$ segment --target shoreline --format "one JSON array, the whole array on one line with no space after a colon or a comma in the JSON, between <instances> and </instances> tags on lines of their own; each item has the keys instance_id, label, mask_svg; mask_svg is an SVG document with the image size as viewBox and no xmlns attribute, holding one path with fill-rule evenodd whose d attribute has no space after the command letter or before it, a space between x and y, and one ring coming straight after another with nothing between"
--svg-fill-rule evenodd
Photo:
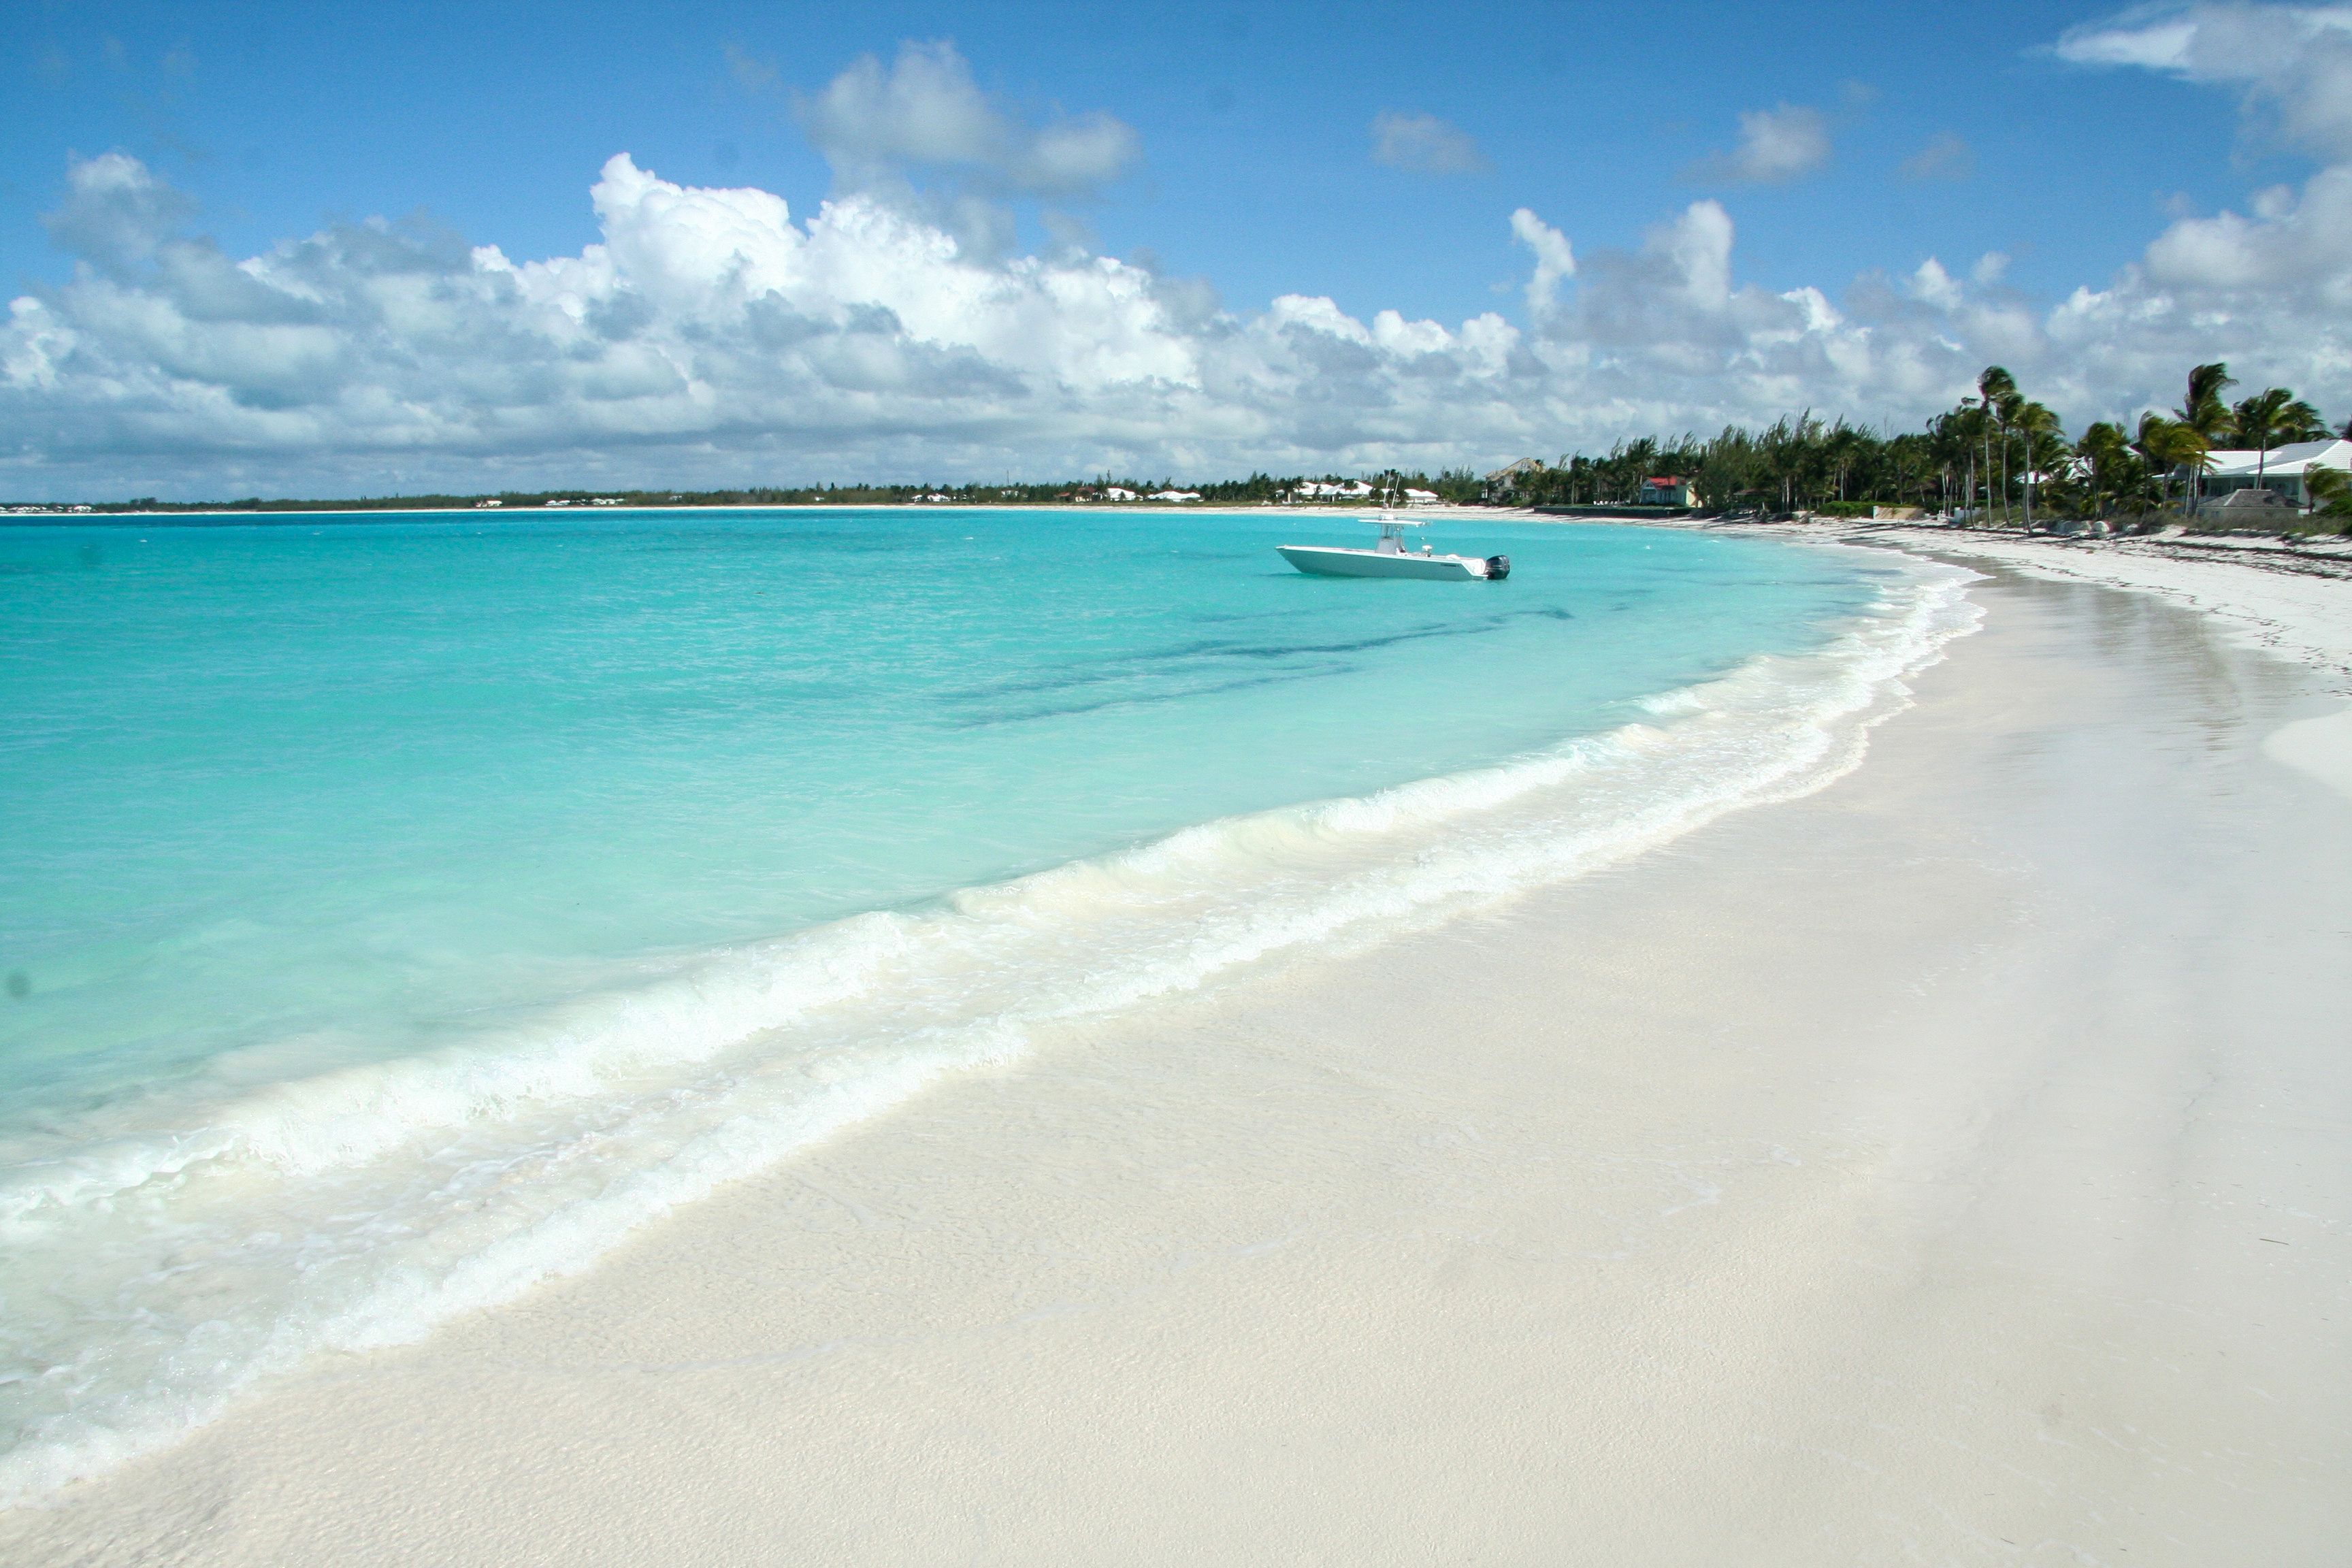
<instances>
[{"instance_id":1,"label":"shoreline","mask_svg":"<svg viewBox=\"0 0 2352 1568\"><path fill-rule=\"evenodd\" d=\"M2348 1206L2329 1148L2352 1098L2324 1047L2347 995L2326 962L2346 900L2322 876L2347 836L2339 801L2312 794L2263 738L2344 717L2326 700L2352 643L2242 584L2183 615L2158 596L2004 574L1981 586L1993 621L1916 681L1919 705L1877 730L1864 766L1810 798L1738 812L1641 859L1357 957L1326 955L1131 1019L1074 1026L1034 1058L968 1075L633 1238L602 1265L399 1351L336 1358L163 1453L0 1521L0 1546L223 1563L344 1553L352 1560L559 1561L655 1554L1261 1561L1267 1550L1404 1562L1468 1541L1506 1555L1611 1549L1634 1560L1796 1562L2003 1537L2130 1555L2263 1543L2278 1562L2310 1562L2345 1525L2343 1338L2323 1329ZM2291 1234L2208 1234L2252 1178ZM2206 635L2286 627L2258 659ZM2182 865L2141 866L2146 842L2178 844ZM2300 650L2318 680L2274 662Z\"/></svg>"},{"instance_id":2,"label":"shoreline","mask_svg":"<svg viewBox=\"0 0 2352 1568\"><path fill-rule=\"evenodd\" d=\"M74 1165L34 1170L12 1197L77 1205L183 1168L187 1124L227 1141L230 1171L249 1158L337 1172L340 1148L374 1150L400 1192L404 1139L471 1122L469 1171L544 1162L573 1142L541 1117L565 1118L534 1090L548 1068L598 1078L648 1050L647 1069L683 1051L698 1092L677 1104L657 1072L629 1089L610 1081L593 1107L610 1158L578 1151L600 1179L546 1212L525 1208L531 1184L436 1174L430 1197L375 1215L382 1238L365 1257L336 1256L342 1282L330 1305L310 1300L267 1244L238 1264L257 1304L275 1298L276 1321L233 1310L201 1328L218 1359L148 1382L83 1386L0 1464L0 1504L96 1476L129 1456L166 1447L314 1352L409 1342L465 1312L502 1303L545 1278L578 1273L659 1212L908 1100L943 1075L1024 1056L1033 1026L1116 1014L1257 967L1427 928L1528 887L1606 868L1742 805L1807 792L1855 765L1864 732L1901 703L1899 680L1979 618L1960 595L1970 573L1929 565L1895 573L1848 559L1835 626L1811 626L1797 651L1736 655L1731 668L1663 669L1625 689L1601 728L1559 734L1558 713L1528 750L1351 794L1201 820L906 910L861 913L709 952L662 986L582 996L554 1036L531 1036L518 1058L400 1058L292 1090L323 1112L290 1125L278 1089L148 1121L146 1136L115 1136L97 1194ZM273 1232L304 1235L308 1257L329 1254L344 1221L264 1192ZM470 1249L422 1270L431 1286L420 1293L400 1237L463 1226ZM66 1228L47 1256L27 1237L26 1274L71 1277L79 1230ZM220 1197L221 1167L201 1161L180 1189L192 1207ZM1746 547L1765 579L1811 574L1799 556ZM60 1321L36 1344L35 1365L64 1361L79 1342ZM341 1215L365 1215L377 1181L358 1162ZM714 1062L695 1019L735 1032ZM651 1013L673 1024L647 1037L627 1024ZM136 1364L136 1336L99 1366ZM179 1299L166 1289L153 1305L170 1323Z\"/></svg>"},{"instance_id":3,"label":"shoreline","mask_svg":"<svg viewBox=\"0 0 2352 1568\"><path fill-rule=\"evenodd\" d=\"M1253 504L1015 502L963 503L859 502L642 505L608 507L423 508L405 510L394 508L266 511L233 509L176 510L170 512L0 513L0 525L25 524L169 521L174 520L303 521L325 518L366 520L422 517L536 516L547 511L595 516L649 513L866 511L869 510L950 512L1000 511L1113 514L1259 516L1270 511L1283 514L1346 516L1371 506ZM1576 520L1539 516L1525 509L1441 505L1409 509L1409 516L1472 519L1499 517L1515 521L1572 521Z\"/></svg>"}]
</instances>

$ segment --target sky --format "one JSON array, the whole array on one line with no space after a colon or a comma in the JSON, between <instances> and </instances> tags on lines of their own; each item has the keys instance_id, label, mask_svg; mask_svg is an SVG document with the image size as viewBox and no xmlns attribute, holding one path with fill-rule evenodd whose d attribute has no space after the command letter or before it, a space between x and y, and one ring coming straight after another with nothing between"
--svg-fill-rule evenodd
<instances>
[{"instance_id":1,"label":"sky","mask_svg":"<svg viewBox=\"0 0 2352 1568\"><path fill-rule=\"evenodd\" d=\"M0 18L0 500L910 480L1471 468L1801 412L1912 427L2000 362L2074 427L2176 401L2189 364L2222 358L2247 384L2291 384L2337 422L2352 415L2352 5L1726 5L1406 6L58 5L22 0Z\"/></svg>"}]
</instances>

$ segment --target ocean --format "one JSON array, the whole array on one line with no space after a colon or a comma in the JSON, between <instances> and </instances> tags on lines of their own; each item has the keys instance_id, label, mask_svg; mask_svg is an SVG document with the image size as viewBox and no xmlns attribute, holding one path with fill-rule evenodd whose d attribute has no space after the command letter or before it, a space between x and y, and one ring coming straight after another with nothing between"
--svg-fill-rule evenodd
<instances>
[{"instance_id":1,"label":"ocean","mask_svg":"<svg viewBox=\"0 0 2352 1568\"><path fill-rule=\"evenodd\" d=\"M1974 623L1958 572L1877 553L1710 532L1450 519L1432 529L1437 549L1513 558L1503 584L1307 578L1275 556L1275 543L1359 542L1345 516L940 510L333 517L0 528L0 1500L37 1496L206 1421L243 1391L319 1353L393 1344L592 1261L634 1227L974 1067L1021 1058L1039 1031L1454 918L1621 860L1740 806L1803 792L1847 769L1912 672Z\"/></svg>"}]
</instances>

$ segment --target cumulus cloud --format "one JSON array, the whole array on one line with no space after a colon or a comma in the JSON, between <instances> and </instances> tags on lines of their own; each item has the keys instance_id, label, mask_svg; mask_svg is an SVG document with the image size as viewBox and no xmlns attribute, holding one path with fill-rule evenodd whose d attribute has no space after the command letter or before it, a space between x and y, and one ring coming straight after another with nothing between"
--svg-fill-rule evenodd
<instances>
[{"instance_id":1,"label":"cumulus cloud","mask_svg":"<svg viewBox=\"0 0 2352 1568\"><path fill-rule=\"evenodd\" d=\"M1370 129L1375 163L1420 174L1440 174L1484 173L1490 167L1472 137L1450 123L1431 114L1408 115L1384 110L1375 117Z\"/></svg>"},{"instance_id":2,"label":"cumulus cloud","mask_svg":"<svg viewBox=\"0 0 2352 1568\"><path fill-rule=\"evenodd\" d=\"M1937 309L1949 310L1958 307L1964 297L1960 285L1952 278L1937 258L1931 257L1921 263L1909 280L1909 291L1914 297Z\"/></svg>"},{"instance_id":3,"label":"cumulus cloud","mask_svg":"<svg viewBox=\"0 0 2352 1568\"><path fill-rule=\"evenodd\" d=\"M1832 149L1826 118L1816 109L1782 103L1770 110L1743 111L1738 116L1741 131L1739 145L1733 151L1714 154L1693 167L1691 176L1710 183L1784 184L1812 173L1827 163Z\"/></svg>"},{"instance_id":4,"label":"cumulus cloud","mask_svg":"<svg viewBox=\"0 0 2352 1568\"><path fill-rule=\"evenodd\" d=\"M2142 5L2107 21L2075 26L2054 46L2058 57L2082 66L2141 68L2239 90L2250 107L2276 114L2280 132L2289 141L2334 162L2352 161L2352 5L2296 6L2242 5Z\"/></svg>"},{"instance_id":5,"label":"cumulus cloud","mask_svg":"<svg viewBox=\"0 0 2352 1568\"><path fill-rule=\"evenodd\" d=\"M161 241L194 216L194 203L160 181L139 161L119 152L68 163L68 199L42 219L55 244L110 270L150 259Z\"/></svg>"},{"instance_id":6,"label":"cumulus cloud","mask_svg":"<svg viewBox=\"0 0 2352 1568\"><path fill-rule=\"evenodd\" d=\"M1543 223L1532 210L1522 206L1511 214L1510 226L1514 237L1534 253L1534 267L1524 293L1531 313L1539 319L1549 315L1556 306L1559 282L1574 277L1577 268L1570 241L1558 230Z\"/></svg>"},{"instance_id":7,"label":"cumulus cloud","mask_svg":"<svg viewBox=\"0 0 2352 1568\"><path fill-rule=\"evenodd\" d=\"M1225 310L1202 289L1074 249L996 262L973 258L948 230L867 193L839 195L800 220L771 192L679 186L616 155L590 192L603 237L577 255L523 261L419 226L341 225L239 262L183 230L158 234L136 267L82 265L70 283L15 300L0 341L0 422L19 442L0 462L119 489L343 488L394 483L713 482L857 473L1079 472L1108 466L1194 471L1480 461L1652 429L1769 417L1792 407L1927 407L1965 384L1976 365L1921 301L1884 287L1835 304L1818 288L1773 292L1737 279L1733 220L1717 202L1696 202L1632 250L1577 255L1567 236L1522 208L1508 226L1531 257L1525 328L1491 312L1452 325L1381 310L1362 320L1317 294L1284 295L1255 313ZM144 171L70 195L90 236L110 235L155 207ZM122 211L95 212L109 189Z\"/></svg>"},{"instance_id":8,"label":"cumulus cloud","mask_svg":"<svg viewBox=\"0 0 2352 1568\"><path fill-rule=\"evenodd\" d=\"M979 176L993 190L1068 200L1092 196L1128 173L1140 156L1140 139L1127 124L1101 111L1055 117L1034 126L976 84L960 53L948 42L908 42L887 68L874 56L861 57L818 92L798 102L798 114L808 135L851 189L895 181L909 167L955 171Z\"/></svg>"},{"instance_id":9,"label":"cumulus cloud","mask_svg":"<svg viewBox=\"0 0 2352 1568\"><path fill-rule=\"evenodd\" d=\"M1965 181L1972 176L1975 169L1975 155L1969 144L1956 133L1947 132L1935 136L1919 153L1901 163L1899 172L1906 179L1921 182L1933 180Z\"/></svg>"}]
</instances>

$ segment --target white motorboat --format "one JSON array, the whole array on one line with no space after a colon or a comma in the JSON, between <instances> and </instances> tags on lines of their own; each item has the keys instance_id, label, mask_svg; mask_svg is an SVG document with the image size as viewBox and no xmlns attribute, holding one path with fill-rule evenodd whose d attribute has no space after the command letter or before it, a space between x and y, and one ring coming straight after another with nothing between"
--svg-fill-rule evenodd
<instances>
[{"instance_id":1,"label":"white motorboat","mask_svg":"<svg viewBox=\"0 0 2352 1568\"><path fill-rule=\"evenodd\" d=\"M1402 520L1385 512L1378 519L1358 519L1380 527L1380 538L1371 548L1296 545L1277 546L1278 553L1302 574L1342 576L1499 581L1508 576L1508 556L1481 557L1433 553L1425 542L1417 552L1407 546L1404 529L1426 527L1424 521Z\"/></svg>"}]
</instances>

